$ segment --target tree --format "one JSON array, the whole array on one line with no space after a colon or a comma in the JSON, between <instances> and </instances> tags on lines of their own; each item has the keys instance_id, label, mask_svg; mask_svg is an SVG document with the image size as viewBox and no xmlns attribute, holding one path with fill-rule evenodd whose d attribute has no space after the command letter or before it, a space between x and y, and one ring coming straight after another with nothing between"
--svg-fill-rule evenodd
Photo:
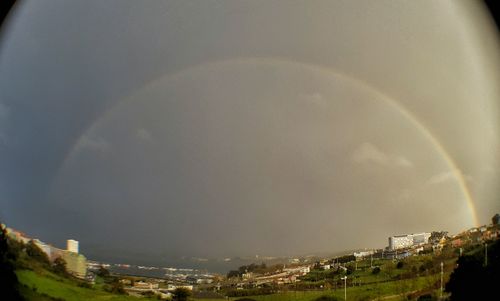
<instances>
[{"instance_id":1,"label":"tree","mask_svg":"<svg viewBox=\"0 0 500 301\"><path fill-rule=\"evenodd\" d=\"M449 281L446 285L446 291L451 293L450 301L473 300L487 300L492 298L488 296L494 296L498 294L498 279L500 279L500 241L498 240L488 247L488 265L485 267L484 251L484 247L479 248L476 253L460 257L457 262L458 266L451 275Z\"/></svg>"},{"instance_id":2,"label":"tree","mask_svg":"<svg viewBox=\"0 0 500 301\"><path fill-rule=\"evenodd\" d=\"M187 301L189 297L190 295L191 297L191 291L186 288L185 288L179 287L181 288L176 288L173 293L173 299L177 301Z\"/></svg>"},{"instance_id":3,"label":"tree","mask_svg":"<svg viewBox=\"0 0 500 301\"><path fill-rule=\"evenodd\" d=\"M47 254L40 249L33 240L30 240L26 246L26 254L36 261L43 264L43 265L50 266L50 262L48 257Z\"/></svg>"},{"instance_id":4,"label":"tree","mask_svg":"<svg viewBox=\"0 0 500 301\"><path fill-rule=\"evenodd\" d=\"M126 292L123 285L119 280L119 279L115 277L110 277L112 278L108 278L108 283L103 286L104 290L112 293L119 294L126 294Z\"/></svg>"},{"instance_id":5,"label":"tree","mask_svg":"<svg viewBox=\"0 0 500 301\"><path fill-rule=\"evenodd\" d=\"M447 238L448 236L448 232L446 231L433 231L430 236L429 239L429 241L435 243L439 242L442 238Z\"/></svg>"},{"instance_id":6,"label":"tree","mask_svg":"<svg viewBox=\"0 0 500 301\"><path fill-rule=\"evenodd\" d=\"M238 270L230 270L227 275L227 278L240 277L240 274Z\"/></svg>"},{"instance_id":7,"label":"tree","mask_svg":"<svg viewBox=\"0 0 500 301\"><path fill-rule=\"evenodd\" d=\"M19 292L19 283L16 275L14 271L14 262L16 258L10 250L7 236L6 231L2 224L0 227L0 290L2 299L9 300L23 300Z\"/></svg>"},{"instance_id":8,"label":"tree","mask_svg":"<svg viewBox=\"0 0 500 301\"><path fill-rule=\"evenodd\" d=\"M414 265L412 265L409 274L410 272L410 275L413 279L413 277L417 277L418 275L418 271L416 266Z\"/></svg>"},{"instance_id":9,"label":"tree","mask_svg":"<svg viewBox=\"0 0 500 301\"><path fill-rule=\"evenodd\" d=\"M402 269L404 265L403 261L399 261L396 266L397 269Z\"/></svg>"},{"instance_id":10,"label":"tree","mask_svg":"<svg viewBox=\"0 0 500 301\"><path fill-rule=\"evenodd\" d=\"M500 222L500 214L496 213L498 214L495 214L492 218L492 224L494 225L498 225Z\"/></svg>"},{"instance_id":11,"label":"tree","mask_svg":"<svg viewBox=\"0 0 500 301\"><path fill-rule=\"evenodd\" d=\"M110 276L110 272L105 267L101 265L96 273L97 276L104 278L108 278Z\"/></svg>"},{"instance_id":12,"label":"tree","mask_svg":"<svg viewBox=\"0 0 500 301\"><path fill-rule=\"evenodd\" d=\"M67 264L65 260L61 257L57 257L54 261L52 268L54 272L59 274L62 275L66 275L68 274L67 269Z\"/></svg>"},{"instance_id":13,"label":"tree","mask_svg":"<svg viewBox=\"0 0 500 301\"><path fill-rule=\"evenodd\" d=\"M433 301L436 299L430 294L425 294L420 296L419 296L417 300L418 301Z\"/></svg>"}]
</instances>

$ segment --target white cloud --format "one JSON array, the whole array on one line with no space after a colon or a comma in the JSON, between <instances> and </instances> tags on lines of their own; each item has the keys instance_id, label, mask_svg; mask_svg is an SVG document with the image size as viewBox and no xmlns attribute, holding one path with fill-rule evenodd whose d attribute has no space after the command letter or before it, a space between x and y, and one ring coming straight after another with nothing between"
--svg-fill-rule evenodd
<instances>
[{"instance_id":1,"label":"white cloud","mask_svg":"<svg viewBox=\"0 0 500 301\"><path fill-rule=\"evenodd\" d=\"M85 149L94 151L105 152L109 150L110 146L109 142L104 139L101 137L91 137L88 135L83 135L80 139L76 147L79 150Z\"/></svg>"},{"instance_id":2,"label":"white cloud","mask_svg":"<svg viewBox=\"0 0 500 301\"><path fill-rule=\"evenodd\" d=\"M431 176L427 182L428 184L433 185L439 184L442 183L453 180L456 178L454 173L451 171L447 171L445 172L439 173L432 176Z\"/></svg>"},{"instance_id":3,"label":"white cloud","mask_svg":"<svg viewBox=\"0 0 500 301\"><path fill-rule=\"evenodd\" d=\"M143 128L141 128L136 131L136 136L141 139L144 140L151 140L152 138L152 137L151 133L147 130Z\"/></svg>"},{"instance_id":4,"label":"white cloud","mask_svg":"<svg viewBox=\"0 0 500 301\"><path fill-rule=\"evenodd\" d=\"M396 165L403 167L413 167L413 163L408 159L402 156L398 157L395 160Z\"/></svg>"},{"instance_id":5,"label":"white cloud","mask_svg":"<svg viewBox=\"0 0 500 301\"><path fill-rule=\"evenodd\" d=\"M374 145L370 143L364 143L354 150L352 156L352 160L357 163L367 163L369 162L384 165L390 165L407 168L413 167L413 163L410 160L403 156L398 156L390 154L385 153L378 148Z\"/></svg>"},{"instance_id":6,"label":"white cloud","mask_svg":"<svg viewBox=\"0 0 500 301\"><path fill-rule=\"evenodd\" d=\"M434 185L457 180L456 172L457 173L461 174L461 170L457 170L457 172L450 170L451 171L446 171L436 174L432 176L428 179L427 184L432 185ZM473 180L472 176L466 174L462 174L465 181L469 182L473 182Z\"/></svg>"},{"instance_id":7,"label":"white cloud","mask_svg":"<svg viewBox=\"0 0 500 301\"><path fill-rule=\"evenodd\" d=\"M387 164L389 159L388 160L388 156L373 145L369 143L364 143L354 151L352 157L353 160L358 163L372 162L382 164Z\"/></svg>"}]
</instances>

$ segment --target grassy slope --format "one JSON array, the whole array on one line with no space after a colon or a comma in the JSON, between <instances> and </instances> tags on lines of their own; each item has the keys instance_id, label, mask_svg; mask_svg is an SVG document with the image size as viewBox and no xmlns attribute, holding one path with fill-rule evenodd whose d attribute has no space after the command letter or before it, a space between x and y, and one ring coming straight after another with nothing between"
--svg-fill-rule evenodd
<instances>
[{"instance_id":1,"label":"grassy slope","mask_svg":"<svg viewBox=\"0 0 500 301\"><path fill-rule=\"evenodd\" d=\"M397 295L401 292L409 293L409 292L423 289L429 286L429 283L436 280L436 276L430 276L426 277L420 277L410 280L405 280L353 287L347 287L347 296L349 300L372 300L378 298ZM292 291L269 295L250 296L247 297L259 301L311 301L320 296L327 295L336 297L340 300L343 300L344 296L344 289L316 291ZM200 299L200 301L219 301L222 299ZM231 301L239 298L230 298Z\"/></svg>"},{"instance_id":2,"label":"grassy slope","mask_svg":"<svg viewBox=\"0 0 500 301\"><path fill-rule=\"evenodd\" d=\"M131 296L111 294L98 289L93 289L78 287L76 282L45 271L43 272L36 272L28 270L18 270L16 273L21 284L23 284L30 288L36 288L36 292L25 288L22 291L27 300L49 300L49 298L44 297L43 294L56 298L60 298L69 301L100 300L105 301L127 301L148 300L144 298L139 298Z\"/></svg>"},{"instance_id":3,"label":"grassy slope","mask_svg":"<svg viewBox=\"0 0 500 301\"><path fill-rule=\"evenodd\" d=\"M409 258L405 260L404 268L400 269L396 269L396 263L389 260L374 260L372 265L381 267L381 272L377 275L372 274L371 264L369 260L361 261L357 264L358 269L348 276L351 280L355 278L357 283L365 284L360 286L348 286L347 291L347 296L349 300L373 300L379 298L387 298L387 300L394 300L403 299L402 295L406 295L411 292L420 291L437 292L433 286L440 279L439 274L435 274L427 276L427 273L421 272L419 277L403 280L393 280L402 274L409 271L413 265L418 267L428 260L432 260L432 256L420 256ZM287 292L283 292L271 295L249 296L249 298L259 301L311 301L320 296L325 295L335 296L342 301L344 297L344 291L343 286L335 290L331 289L304 291L299 291L295 292L291 289ZM445 274L445 284L448 279L455 262L455 258L442 260L449 269ZM219 301L222 299L201 299L199 301ZM315 278L314 273L328 273L329 271L319 272L315 270L310 277ZM342 275L336 275L334 279L338 280ZM231 301L239 298L230 298Z\"/></svg>"},{"instance_id":4,"label":"grassy slope","mask_svg":"<svg viewBox=\"0 0 500 301\"><path fill-rule=\"evenodd\" d=\"M105 292L97 288L93 289L78 287L75 281L67 279L46 271L40 271L36 272L28 270L18 270L17 273L20 282L30 288L36 287L36 293L32 290L24 288L23 293L27 300L32 300L49 301L50 298L45 297L41 294L70 301L91 300L127 301L148 300L146 299L129 296L116 295ZM436 276L428 276L409 280L395 281L347 288L347 294L350 300L369 300L385 296L394 295L403 291L407 292L422 289L429 286L429 284L436 280ZM250 298L260 301L310 301L322 295L331 295L343 299L344 290L340 288L336 290L285 292L271 295L251 296ZM208 299L199 299L205 301L211 301ZM230 298L233 300L238 298Z\"/></svg>"}]
</instances>

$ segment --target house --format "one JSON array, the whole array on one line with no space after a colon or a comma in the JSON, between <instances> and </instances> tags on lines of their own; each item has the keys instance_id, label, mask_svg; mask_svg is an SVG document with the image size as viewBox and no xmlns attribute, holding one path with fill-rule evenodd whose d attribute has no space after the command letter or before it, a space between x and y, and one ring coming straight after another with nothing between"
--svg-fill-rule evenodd
<instances>
[{"instance_id":1,"label":"house","mask_svg":"<svg viewBox=\"0 0 500 301\"><path fill-rule=\"evenodd\" d=\"M141 289L154 290L159 288L159 284L157 283L153 283L141 281L134 283L134 288Z\"/></svg>"}]
</instances>

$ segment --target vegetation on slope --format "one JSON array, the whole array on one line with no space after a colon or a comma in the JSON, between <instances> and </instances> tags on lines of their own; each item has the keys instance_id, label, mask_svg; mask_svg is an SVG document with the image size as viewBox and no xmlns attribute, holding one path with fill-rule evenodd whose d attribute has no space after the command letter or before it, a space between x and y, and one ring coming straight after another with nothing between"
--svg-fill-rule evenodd
<instances>
[{"instance_id":1,"label":"vegetation on slope","mask_svg":"<svg viewBox=\"0 0 500 301\"><path fill-rule=\"evenodd\" d=\"M0 290L3 296L8 300L21 300L19 284L17 277L14 271L16 258L16 254L11 251L8 244L6 232L3 226L0 226Z\"/></svg>"},{"instance_id":2,"label":"vegetation on slope","mask_svg":"<svg viewBox=\"0 0 500 301\"><path fill-rule=\"evenodd\" d=\"M0 233L0 287L2 300L51 301L80 301L87 300L128 301L147 300L147 298L141 298L125 295L119 290L114 290L113 282L107 283L100 281L95 286L85 281L72 277L66 270L64 260L60 259L51 263L46 255L36 244L31 241L26 245L8 238L3 226Z\"/></svg>"}]
</instances>

